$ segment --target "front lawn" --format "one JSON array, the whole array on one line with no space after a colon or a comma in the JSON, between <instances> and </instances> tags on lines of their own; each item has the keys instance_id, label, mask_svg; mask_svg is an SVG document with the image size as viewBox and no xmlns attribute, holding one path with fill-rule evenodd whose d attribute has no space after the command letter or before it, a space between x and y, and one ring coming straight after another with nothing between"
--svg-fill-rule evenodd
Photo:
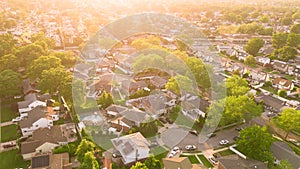
<instances>
[{"instance_id":1,"label":"front lawn","mask_svg":"<svg viewBox=\"0 0 300 169\"><path fill-rule=\"evenodd\" d=\"M7 107L2 107L1 105L1 112L0 110L1 116L1 123L3 122L7 122L12 120L13 118L17 117L17 113L12 111L11 109Z\"/></svg>"},{"instance_id":2,"label":"front lawn","mask_svg":"<svg viewBox=\"0 0 300 169\"><path fill-rule=\"evenodd\" d=\"M202 161L203 165L207 167L208 168L210 168L214 166L202 155L198 155L199 159Z\"/></svg>"},{"instance_id":3,"label":"front lawn","mask_svg":"<svg viewBox=\"0 0 300 169\"><path fill-rule=\"evenodd\" d=\"M230 155L235 154L234 152L229 149L219 152L218 153L222 156L226 156Z\"/></svg>"},{"instance_id":4,"label":"front lawn","mask_svg":"<svg viewBox=\"0 0 300 169\"><path fill-rule=\"evenodd\" d=\"M180 155L180 157L188 157L189 161L193 164L200 164L200 163L196 157L195 155Z\"/></svg>"},{"instance_id":5,"label":"front lawn","mask_svg":"<svg viewBox=\"0 0 300 169\"><path fill-rule=\"evenodd\" d=\"M1 140L2 144L4 142L13 141L11 140L16 140L18 138L17 125L13 124L12 125L8 125L8 126L1 127Z\"/></svg>"},{"instance_id":6,"label":"front lawn","mask_svg":"<svg viewBox=\"0 0 300 169\"><path fill-rule=\"evenodd\" d=\"M30 164L30 161L24 161L19 151L20 150L15 149L13 150L0 153L0 160L1 168L6 169L23 168L28 168Z\"/></svg>"}]
</instances>

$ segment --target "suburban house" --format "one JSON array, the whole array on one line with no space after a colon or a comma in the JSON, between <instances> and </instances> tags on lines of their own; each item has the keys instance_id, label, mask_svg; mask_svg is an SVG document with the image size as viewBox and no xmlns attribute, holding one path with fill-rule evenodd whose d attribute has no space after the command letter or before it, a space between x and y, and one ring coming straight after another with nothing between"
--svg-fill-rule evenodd
<instances>
[{"instance_id":1,"label":"suburban house","mask_svg":"<svg viewBox=\"0 0 300 169\"><path fill-rule=\"evenodd\" d=\"M230 56L234 55L234 51L236 51L232 48L234 47L228 46L217 45L217 51L220 53L224 53L226 55Z\"/></svg>"},{"instance_id":2,"label":"suburban house","mask_svg":"<svg viewBox=\"0 0 300 169\"><path fill-rule=\"evenodd\" d=\"M275 70L277 70L283 73L284 73L288 72L288 68L289 66L286 62L275 60L271 63L271 64Z\"/></svg>"},{"instance_id":3,"label":"suburban house","mask_svg":"<svg viewBox=\"0 0 300 169\"><path fill-rule=\"evenodd\" d=\"M207 167L202 166L199 164L191 164L191 163L187 157L178 157L176 158L163 158L164 169L203 169Z\"/></svg>"},{"instance_id":4,"label":"suburban house","mask_svg":"<svg viewBox=\"0 0 300 169\"><path fill-rule=\"evenodd\" d=\"M248 80L249 80L251 84L255 84L255 85L263 83L269 80L269 75L267 73L261 72L250 71L248 78Z\"/></svg>"},{"instance_id":5,"label":"suburban house","mask_svg":"<svg viewBox=\"0 0 300 169\"><path fill-rule=\"evenodd\" d=\"M59 120L59 118L58 114L54 111L53 111L52 107L45 107L39 106L27 112L27 117L21 120L19 124L22 132L23 137L24 136L28 136L32 134L32 132L40 128L50 127L53 126L53 121L55 121Z\"/></svg>"},{"instance_id":6,"label":"suburban house","mask_svg":"<svg viewBox=\"0 0 300 169\"><path fill-rule=\"evenodd\" d=\"M118 130L119 132L121 131L125 133L126 133L136 124L133 121L129 120L124 117L120 117L111 121L110 122L111 127L115 128L117 132Z\"/></svg>"},{"instance_id":7,"label":"suburban house","mask_svg":"<svg viewBox=\"0 0 300 169\"><path fill-rule=\"evenodd\" d=\"M48 154L40 154L33 157L32 156L30 169L43 169L47 168L54 169L72 169L72 163L69 162L69 155L68 153L64 153L58 154L46 153Z\"/></svg>"},{"instance_id":8,"label":"suburban house","mask_svg":"<svg viewBox=\"0 0 300 169\"><path fill-rule=\"evenodd\" d=\"M276 88L280 90L284 90L289 91L293 90L294 86L293 82L291 80L280 78L276 78L272 80L273 87Z\"/></svg>"},{"instance_id":9,"label":"suburban house","mask_svg":"<svg viewBox=\"0 0 300 169\"><path fill-rule=\"evenodd\" d=\"M87 75L89 72L90 71L93 69L93 66L90 65L85 63L78 63L80 64L76 64L74 68L74 72L79 72Z\"/></svg>"},{"instance_id":10,"label":"suburban house","mask_svg":"<svg viewBox=\"0 0 300 169\"><path fill-rule=\"evenodd\" d=\"M275 142L271 145L271 152L276 159L281 161L282 160L288 160L291 164L295 169L300 168L300 156L295 153L290 147L287 143L283 142L277 142L279 141Z\"/></svg>"},{"instance_id":11,"label":"suburban house","mask_svg":"<svg viewBox=\"0 0 300 169\"><path fill-rule=\"evenodd\" d=\"M264 66L271 63L271 62L270 58L266 57L256 57L256 59L257 63L263 66Z\"/></svg>"},{"instance_id":12,"label":"suburban house","mask_svg":"<svg viewBox=\"0 0 300 169\"><path fill-rule=\"evenodd\" d=\"M119 105L113 104L111 105L105 109L106 111L106 115L111 117L115 117L120 116L120 113L128 109L129 108Z\"/></svg>"},{"instance_id":13,"label":"suburban house","mask_svg":"<svg viewBox=\"0 0 300 169\"><path fill-rule=\"evenodd\" d=\"M26 96L28 94L33 93L37 93L40 91L38 90L34 87L33 86L30 81L30 79L26 79L22 81L23 94Z\"/></svg>"},{"instance_id":14,"label":"suburban house","mask_svg":"<svg viewBox=\"0 0 300 169\"><path fill-rule=\"evenodd\" d=\"M182 113L186 116L187 116L192 119L198 119L201 115L204 118L206 114L208 108L210 104L207 100L202 99L196 96L191 100L188 100L182 101Z\"/></svg>"},{"instance_id":15,"label":"suburban house","mask_svg":"<svg viewBox=\"0 0 300 169\"><path fill-rule=\"evenodd\" d=\"M142 81L137 81L130 79L131 80L127 80L123 82L122 81L121 88L121 89L130 95L135 93L136 92L140 90L146 90L144 89L148 88L148 84L146 82Z\"/></svg>"},{"instance_id":16,"label":"suburban house","mask_svg":"<svg viewBox=\"0 0 300 169\"><path fill-rule=\"evenodd\" d=\"M18 102L18 109L20 113L24 113L29 111L33 109L38 106L41 106L46 107L46 102L49 98L50 100L50 95L39 95L35 93L30 93L24 97L24 101Z\"/></svg>"},{"instance_id":17,"label":"suburban house","mask_svg":"<svg viewBox=\"0 0 300 169\"><path fill-rule=\"evenodd\" d=\"M114 69L116 65L115 61L111 59L106 58L102 58L98 63L98 69L97 67L96 72L100 72Z\"/></svg>"},{"instance_id":18,"label":"suburban house","mask_svg":"<svg viewBox=\"0 0 300 169\"><path fill-rule=\"evenodd\" d=\"M256 97L255 96L255 101L259 103L262 102L263 102L264 106L264 108L273 112L279 113L280 112L285 108L287 107L285 102L280 100L277 98L273 97L269 95L268 95L261 94Z\"/></svg>"},{"instance_id":19,"label":"suburban house","mask_svg":"<svg viewBox=\"0 0 300 169\"><path fill-rule=\"evenodd\" d=\"M150 78L150 84L156 88L157 89L159 89L164 88L164 87L168 81L168 78L164 78L159 76L154 76Z\"/></svg>"},{"instance_id":20,"label":"suburban house","mask_svg":"<svg viewBox=\"0 0 300 169\"><path fill-rule=\"evenodd\" d=\"M233 155L224 156L219 158L218 157L219 162L218 169L254 169L268 169L267 163L265 163L252 159L244 159L235 154Z\"/></svg>"},{"instance_id":21,"label":"suburban house","mask_svg":"<svg viewBox=\"0 0 300 169\"><path fill-rule=\"evenodd\" d=\"M149 150L149 148L150 144L140 132L139 132L124 136L117 138L115 138L111 140L112 143L114 148L120 152L122 162L126 165L135 163L136 161L143 160L149 157L150 148Z\"/></svg>"},{"instance_id":22,"label":"suburban house","mask_svg":"<svg viewBox=\"0 0 300 169\"><path fill-rule=\"evenodd\" d=\"M54 148L64 145L68 143L68 137L72 137L70 136L66 136L66 133L63 133L62 127L58 125L57 125L50 128L40 128L34 131L33 130L32 136L24 142L21 143L21 153L24 159L27 160L31 159L33 157L37 154L43 153L47 153L52 152Z\"/></svg>"}]
</instances>

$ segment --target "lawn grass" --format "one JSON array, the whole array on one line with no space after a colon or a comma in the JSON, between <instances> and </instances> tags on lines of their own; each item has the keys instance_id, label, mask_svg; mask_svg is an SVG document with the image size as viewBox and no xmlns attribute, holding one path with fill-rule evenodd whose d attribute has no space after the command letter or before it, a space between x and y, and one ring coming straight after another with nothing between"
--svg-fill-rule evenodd
<instances>
[{"instance_id":1,"label":"lawn grass","mask_svg":"<svg viewBox=\"0 0 300 169\"><path fill-rule=\"evenodd\" d=\"M1 112L0 110L1 118L1 122L6 122L10 121L14 118L17 117L17 113L12 111L11 109L7 107L2 107L1 105Z\"/></svg>"},{"instance_id":2,"label":"lawn grass","mask_svg":"<svg viewBox=\"0 0 300 169\"><path fill-rule=\"evenodd\" d=\"M235 154L234 152L229 149L219 152L218 153L222 156L226 156L230 155Z\"/></svg>"},{"instance_id":3,"label":"lawn grass","mask_svg":"<svg viewBox=\"0 0 300 169\"><path fill-rule=\"evenodd\" d=\"M16 140L18 138L17 129L17 125L13 124L12 125L8 125L8 126L1 127L1 140L2 144L4 142L13 141L11 140Z\"/></svg>"},{"instance_id":4,"label":"lawn grass","mask_svg":"<svg viewBox=\"0 0 300 169\"><path fill-rule=\"evenodd\" d=\"M274 94L277 94L277 89L273 88L272 86L268 87L267 86L263 86L262 89L266 90Z\"/></svg>"},{"instance_id":5,"label":"lawn grass","mask_svg":"<svg viewBox=\"0 0 300 169\"><path fill-rule=\"evenodd\" d=\"M204 166L207 166L205 167L210 168L214 166L202 155L197 155L202 162Z\"/></svg>"},{"instance_id":6,"label":"lawn grass","mask_svg":"<svg viewBox=\"0 0 300 169\"><path fill-rule=\"evenodd\" d=\"M199 164L200 163L196 157L194 156L196 155L191 155L193 156L188 156L189 161L193 164Z\"/></svg>"},{"instance_id":7,"label":"lawn grass","mask_svg":"<svg viewBox=\"0 0 300 169\"><path fill-rule=\"evenodd\" d=\"M170 118L176 123L174 124L186 126L191 128L192 126L193 128L194 121L193 121L187 117L180 113L179 114L175 113L171 113Z\"/></svg>"},{"instance_id":8,"label":"lawn grass","mask_svg":"<svg viewBox=\"0 0 300 169\"><path fill-rule=\"evenodd\" d=\"M30 164L30 161L24 161L19 151L20 150L15 149L15 150L8 151L0 153L0 162L1 166L0 168L6 169L23 168L28 168Z\"/></svg>"}]
</instances>

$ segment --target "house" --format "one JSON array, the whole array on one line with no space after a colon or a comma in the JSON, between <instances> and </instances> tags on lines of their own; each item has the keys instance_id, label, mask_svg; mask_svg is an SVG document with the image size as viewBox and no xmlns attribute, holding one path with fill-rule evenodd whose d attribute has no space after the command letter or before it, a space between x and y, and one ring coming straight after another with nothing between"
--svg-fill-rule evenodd
<instances>
[{"instance_id":1,"label":"house","mask_svg":"<svg viewBox=\"0 0 300 169\"><path fill-rule=\"evenodd\" d=\"M22 81L23 94L26 96L28 94L33 93L37 93L40 91L38 90L34 87L33 86L30 81L30 79L26 79Z\"/></svg>"},{"instance_id":2,"label":"house","mask_svg":"<svg viewBox=\"0 0 300 169\"><path fill-rule=\"evenodd\" d=\"M164 88L164 87L168 81L168 78L164 78L159 76L153 76L155 77L151 77L150 80L150 84L156 88L157 89L159 89Z\"/></svg>"},{"instance_id":3,"label":"house","mask_svg":"<svg viewBox=\"0 0 300 169\"><path fill-rule=\"evenodd\" d=\"M233 155L224 156L219 158L218 157L219 162L218 169L268 169L267 163L265 163L252 159L246 159L242 158L235 154Z\"/></svg>"},{"instance_id":4,"label":"house","mask_svg":"<svg viewBox=\"0 0 300 169\"><path fill-rule=\"evenodd\" d=\"M74 68L74 72L80 72L84 74L88 74L90 70L91 71L93 68L94 67L90 65L85 63L79 63L77 64L76 64Z\"/></svg>"},{"instance_id":5,"label":"house","mask_svg":"<svg viewBox=\"0 0 300 169\"><path fill-rule=\"evenodd\" d=\"M205 167L198 164L191 164L191 163L187 157L178 157L176 158L163 158L164 169L204 169Z\"/></svg>"},{"instance_id":6,"label":"house","mask_svg":"<svg viewBox=\"0 0 300 169\"><path fill-rule=\"evenodd\" d=\"M136 124L133 121L129 120L124 117L120 117L116 119L111 121L110 122L111 127L116 129L116 130L120 132L121 131L125 133L126 133Z\"/></svg>"},{"instance_id":7,"label":"house","mask_svg":"<svg viewBox=\"0 0 300 169\"><path fill-rule=\"evenodd\" d=\"M27 136L31 135L33 131L38 129L40 128L49 127L53 126L53 121L55 121L59 120L59 116L53 111L52 107L44 107L38 106L27 113L27 117L22 119L19 123L22 133L23 136Z\"/></svg>"},{"instance_id":8,"label":"house","mask_svg":"<svg viewBox=\"0 0 300 169\"><path fill-rule=\"evenodd\" d=\"M288 70L289 65L285 62L280 61L276 60L274 60L271 64L275 70L277 70L283 73L286 73Z\"/></svg>"},{"instance_id":9,"label":"house","mask_svg":"<svg viewBox=\"0 0 300 169\"><path fill-rule=\"evenodd\" d=\"M119 105L113 104L111 105L104 110L106 110L106 114L109 116L115 117L120 116L120 113L128 109L129 108Z\"/></svg>"},{"instance_id":10,"label":"house","mask_svg":"<svg viewBox=\"0 0 300 169\"><path fill-rule=\"evenodd\" d=\"M283 142L277 142L279 141L275 142L271 145L271 152L276 159L281 161L282 160L288 160L294 168L299 169L300 167L300 156L295 153L290 147L287 143Z\"/></svg>"},{"instance_id":11,"label":"house","mask_svg":"<svg viewBox=\"0 0 300 169\"><path fill-rule=\"evenodd\" d=\"M256 57L256 59L257 63L263 66L264 66L271 63L271 62L270 58L266 57Z\"/></svg>"},{"instance_id":12,"label":"house","mask_svg":"<svg viewBox=\"0 0 300 169\"><path fill-rule=\"evenodd\" d=\"M52 151L53 149L62 145L64 145L68 143L68 139L63 133L61 126L57 125L50 128L40 128L32 132L32 137L28 138L26 141L21 143L21 153L24 159L26 160L30 159L36 155L36 154L53 152Z\"/></svg>"},{"instance_id":13,"label":"house","mask_svg":"<svg viewBox=\"0 0 300 169\"><path fill-rule=\"evenodd\" d=\"M127 80L123 82L122 81L121 87L123 91L127 91L129 95L133 94L138 91L140 90L144 90L144 89L148 88L148 84L144 81L136 81L132 79L128 79L130 80Z\"/></svg>"},{"instance_id":14,"label":"house","mask_svg":"<svg viewBox=\"0 0 300 169\"><path fill-rule=\"evenodd\" d=\"M217 50L219 53L223 53L228 56L230 56L234 55L234 51L236 51L232 48L234 47L228 46L223 46L225 45L221 46L223 45L217 45Z\"/></svg>"},{"instance_id":15,"label":"house","mask_svg":"<svg viewBox=\"0 0 300 169\"><path fill-rule=\"evenodd\" d=\"M258 103L263 102L264 106L264 108L277 113L281 112L286 106L286 103L285 102L280 100L277 98L271 96L269 95L262 94L258 95L255 99L255 101Z\"/></svg>"},{"instance_id":16,"label":"house","mask_svg":"<svg viewBox=\"0 0 300 169\"><path fill-rule=\"evenodd\" d=\"M98 63L98 68L96 70L97 72L101 72L107 70L111 70L115 68L116 64L114 60L106 58L102 58Z\"/></svg>"},{"instance_id":17,"label":"house","mask_svg":"<svg viewBox=\"0 0 300 169\"><path fill-rule=\"evenodd\" d=\"M18 102L18 109L20 113L24 113L29 111L33 109L38 106L41 106L46 107L46 100L50 99L50 95L39 95L35 93L30 93L24 97L24 101Z\"/></svg>"},{"instance_id":18,"label":"house","mask_svg":"<svg viewBox=\"0 0 300 169\"><path fill-rule=\"evenodd\" d=\"M122 162L126 165L135 163L136 161L143 160L149 157L150 148L149 150L149 148L150 144L140 132L139 132L132 134L123 136L118 138L111 139L114 149L118 150L120 153Z\"/></svg>"},{"instance_id":19,"label":"house","mask_svg":"<svg viewBox=\"0 0 300 169\"><path fill-rule=\"evenodd\" d=\"M272 80L272 84L274 88L276 88L280 90L284 90L289 91L293 90L294 86L293 82L290 80L285 79L278 77L280 78L276 78Z\"/></svg>"},{"instance_id":20,"label":"house","mask_svg":"<svg viewBox=\"0 0 300 169\"><path fill-rule=\"evenodd\" d=\"M197 97L192 98L182 101L182 113L192 119L198 119L200 115L201 116L204 118L206 114L207 110L210 104L207 100L202 99L196 96Z\"/></svg>"},{"instance_id":21,"label":"house","mask_svg":"<svg viewBox=\"0 0 300 169\"><path fill-rule=\"evenodd\" d=\"M250 71L248 78L248 80L249 80L251 84L260 84L265 82L269 80L269 75L266 73L262 72Z\"/></svg>"},{"instance_id":22,"label":"house","mask_svg":"<svg viewBox=\"0 0 300 169\"><path fill-rule=\"evenodd\" d=\"M72 163L69 162L69 155L68 153L64 153L58 154L46 153L48 154L43 154L34 156L31 160L31 164L30 168L33 169L43 169L47 168L56 169L72 169Z\"/></svg>"}]
</instances>

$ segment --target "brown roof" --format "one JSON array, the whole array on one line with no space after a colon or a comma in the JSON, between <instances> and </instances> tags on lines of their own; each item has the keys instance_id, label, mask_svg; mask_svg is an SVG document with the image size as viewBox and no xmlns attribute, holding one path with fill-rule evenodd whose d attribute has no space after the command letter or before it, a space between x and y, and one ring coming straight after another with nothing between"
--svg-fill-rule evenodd
<instances>
[{"instance_id":1,"label":"brown roof","mask_svg":"<svg viewBox=\"0 0 300 169\"><path fill-rule=\"evenodd\" d=\"M192 169L192 165L187 157L180 157L176 158L164 158L163 161L165 169L179 169L177 168L184 169Z\"/></svg>"},{"instance_id":2,"label":"brown roof","mask_svg":"<svg viewBox=\"0 0 300 169\"><path fill-rule=\"evenodd\" d=\"M55 143L63 142L67 142L67 138L63 136L61 128L61 126L59 126L55 125L57 126L53 126L49 129L50 128L40 128L34 131L32 135L32 139L35 140L39 140L44 143L46 142Z\"/></svg>"},{"instance_id":3,"label":"brown roof","mask_svg":"<svg viewBox=\"0 0 300 169\"><path fill-rule=\"evenodd\" d=\"M21 143L21 154L26 154L30 153L35 152L35 149L41 145L41 141L37 140L30 140L32 141L28 141Z\"/></svg>"},{"instance_id":4,"label":"brown roof","mask_svg":"<svg viewBox=\"0 0 300 169\"><path fill-rule=\"evenodd\" d=\"M278 85L279 84L283 86L287 87L291 86L292 82L293 81L281 78L275 78L273 81L273 83Z\"/></svg>"},{"instance_id":5,"label":"brown roof","mask_svg":"<svg viewBox=\"0 0 300 169\"><path fill-rule=\"evenodd\" d=\"M228 155L230 156L225 156L218 159L220 163L219 165L221 165L226 169L250 169L254 168L259 169L268 169L267 164L256 160L250 159L245 160L237 155Z\"/></svg>"},{"instance_id":6,"label":"brown roof","mask_svg":"<svg viewBox=\"0 0 300 169\"><path fill-rule=\"evenodd\" d=\"M39 106L37 107L32 110L28 112L28 117L20 121L20 123L19 123L21 128L24 128L31 127L33 123L40 119L45 117L47 113L47 109L44 107Z\"/></svg>"},{"instance_id":7,"label":"brown roof","mask_svg":"<svg viewBox=\"0 0 300 169\"><path fill-rule=\"evenodd\" d=\"M50 157L50 168L57 169L67 169L72 168L72 163L69 163L69 154L67 153L62 153L60 154L52 154Z\"/></svg>"}]
</instances>

